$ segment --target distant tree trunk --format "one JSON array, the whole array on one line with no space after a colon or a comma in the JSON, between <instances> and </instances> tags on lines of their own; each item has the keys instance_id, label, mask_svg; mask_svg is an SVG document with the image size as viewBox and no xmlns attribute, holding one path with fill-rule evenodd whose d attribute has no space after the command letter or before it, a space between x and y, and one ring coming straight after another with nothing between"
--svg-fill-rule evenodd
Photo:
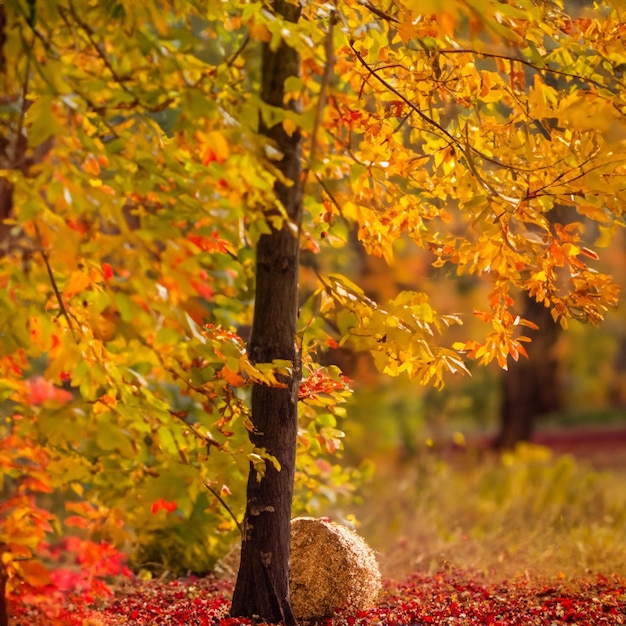
<instances>
[{"instance_id":1,"label":"distant tree trunk","mask_svg":"<svg viewBox=\"0 0 626 626\"><path fill-rule=\"evenodd\" d=\"M500 410L500 429L493 445L497 448L512 448L517 442L530 440L534 431L536 417L559 409L561 405L560 388L558 377L558 362L554 354L554 347L560 333L560 326L553 321L550 310L528 296L523 316L538 325L540 330L535 333L528 347L529 358L521 357L518 362L511 363L507 372L502 373L502 398Z\"/></svg>"},{"instance_id":2,"label":"distant tree trunk","mask_svg":"<svg viewBox=\"0 0 626 626\"><path fill-rule=\"evenodd\" d=\"M267 462L265 476L259 481L251 464L247 486L247 504L243 527L241 562L231 607L231 616L250 617L257 616L264 620L291 626L296 624L289 598L289 562L290 528L298 418L297 398L301 372L298 352L295 342L297 311L299 259L299 231L302 208L301 136L297 131L290 136L280 124L262 130L283 156L278 166L290 184L275 183L276 195L286 210L290 222L260 238L257 249L255 308L249 350L250 360L255 363L270 362L274 359L285 359L293 362L293 374L284 380L287 388L272 388L255 384L252 393L252 420L255 430L250 436L254 445L265 450L280 462L280 472ZM299 75L299 57L295 50L283 43L273 52L268 44L263 45L262 70L262 100L275 107L284 107L284 82L287 77ZM292 22L297 21L300 11L299 4L281 0L274 0L273 5L276 14Z\"/></svg>"},{"instance_id":3,"label":"distant tree trunk","mask_svg":"<svg viewBox=\"0 0 626 626\"><path fill-rule=\"evenodd\" d=\"M4 49L9 31L25 27L20 19L16 20L16 12L9 13L5 2L0 1L0 98L4 107L13 109L13 105L18 105L12 112L4 111L0 128L0 170L18 170L27 175L31 166L41 162L52 147L52 136L29 152L27 135L24 126L24 117L31 103L28 92L28 75L22 77L22 83L11 83L8 76L20 75L20 71L11 73L7 71L7 62L17 66L19 59L7 58ZM14 226L5 221L13 216L14 200L14 186L6 177L0 176L0 256L10 252L18 239L12 232ZM27 24L34 29L36 18L36 2L28 2ZM26 63L26 75L30 65Z\"/></svg>"}]
</instances>

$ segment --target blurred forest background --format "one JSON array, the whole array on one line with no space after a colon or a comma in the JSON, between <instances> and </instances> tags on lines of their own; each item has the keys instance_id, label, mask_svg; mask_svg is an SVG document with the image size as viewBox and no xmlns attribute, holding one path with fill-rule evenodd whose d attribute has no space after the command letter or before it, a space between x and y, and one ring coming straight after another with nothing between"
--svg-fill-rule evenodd
<instances>
[{"instance_id":1,"label":"blurred forest background","mask_svg":"<svg viewBox=\"0 0 626 626\"><path fill-rule=\"evenodd\" d=\"M536 322L540 330L530 332L529 357L509 362L508 370L471 364L471 376L451 376L443 390L422 387L403 377L390 379L378 374L368 355L339 347L324 357L341 367L352 380L355 391L347 410L345 459L356 465L372 462L376 469L371 481L362 488L358 516L363 532L380 551L386 574L394 578L408 571L433 571L443 566L472 568L496 577L525 575L529 570L546 575L578 575L598 571L624 572L626 509L626 317L622 307L610 312L599 327L574 321L566 331L554 323L548 310L527 299L526 317ZM479 278L456 275L449 270L433 268L428 254L407 244L393 265L362 252L355 236L351 247L317 263L337 264L376 301L385 301L404 289L424 290L432 294L433 306L442 313L455 313L483 308L488 289ZM626 240L620 232L607 249L604 271L616 276L623 290L626 285ZM481 321L468 313L461 315L465 326L449 329L451 341L479 334Z\"/></svg>"}]
</instances>

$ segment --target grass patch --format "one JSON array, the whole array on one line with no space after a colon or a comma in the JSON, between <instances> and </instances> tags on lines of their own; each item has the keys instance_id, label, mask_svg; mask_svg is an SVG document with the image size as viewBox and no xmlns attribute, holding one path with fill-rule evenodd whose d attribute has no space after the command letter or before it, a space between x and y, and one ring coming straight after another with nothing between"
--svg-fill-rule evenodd
<instances>
[{"instance_id":1,"label":"grass patch","mask_svg":"<svg viewBox=\"0 0 626 626\"><path fill-rule=\"evenodd\" d=\"M361 532L379 552L384 574L397 580L409 572L431 573L446 567L471 569L499 579L520 576L576 577L596 572L626 574L626 469L600 473L569 455L555 456L545 447L521 444L514 453L500 454L460 450L445 461L440 455L423 452L410 462L380 467L375 479L364 492L364 505L358 516L363 522Z\"/></svg>"}]
</instances>

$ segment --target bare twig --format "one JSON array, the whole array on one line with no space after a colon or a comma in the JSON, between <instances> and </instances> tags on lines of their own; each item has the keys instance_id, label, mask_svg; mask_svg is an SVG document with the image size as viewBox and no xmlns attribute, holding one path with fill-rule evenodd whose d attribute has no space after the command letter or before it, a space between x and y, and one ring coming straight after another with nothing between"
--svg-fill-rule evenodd
<instances>
[{"instance_id":1,"label":"bare twig","mask_svg":"<svg viewBox=\"0 0 626 626\"><path fill-rule=\"evenodd\" d=\"M308 166L305 168L303 177L306 182L311 168L314 164L318 145L317 136L320 128L327 99L327 93L331 83L333 75L335 60L333 40L334 28L337 21L337 12L334 6L329 18L329 23L324 45L325 55L325 64L320 87L319 97L317 102L315 118L311 136Z\"/></svg>"},{"instance_id":2,"label":"bare twig","mask_svg":"<svg viewBox=\"0 0 626 626\"><path fill-rule=\"evenodd\" d=\"M226 67L232 67L237 59L243 52L247 46L250 40L249 34L246 34L242 43L239 47L227 61L225 61Z\"/></svg>"},{"instance_id":3,"label":"bare twig","mask_svg":"<svg viewBox=\"0 0 626 626\"><path fill-rule=\"evenodd\" d=\"M217 448L218 450L222 451L224 450L223 446L210 435L201 433L195 426L195 425L184 420L184 416L180 412L169 410L169 414L175 417L183 422L185 427L204 443L207 447L212 446Z\"/></svg>"},{"instance_id":4,"label":"bare twig","mask_svg":"<svg viewBox=\"0 0 626 626\"><path fill-rule=\"evenodd\" d=\"M65 319L76 344L79 344L79 340L73 325L72 319L71 318L64 303L50 264L48 255L43 245L41 235L37 224L33 222L34 227L38 240L41 255L44 261L50 281L52 287L60 309L61 313Z\"/></svg>"},{"instance_id":5,"label":"bare twig","mask_svg":"<svg viewBox=\"0 0 626 626\"><path fill-rule=\"evenodd\" d=\"M219 493L212 487L206 479L203 479L203 484L207 489L218 501L225 509L228 513L235 523L241 535L243 535L243 529L242 525L238 520L229 505L225 501Z\"/></svg>"},{"instance_id":6,"label":"bare twig","mask_svg":"<svg viewBox=\"0 0 626 626\"><path fill-rule=\"evenodd\" d=\"M329 189L322 177L316 174L316 179L333 204L340 214L342 214L342 209L339 203L332 193Z\"/></svg>"},{"instance_id":7,"label":"bare twig","mask_svg":"<svg viewBox=\"0 0 626 626\"><path fill-rule=\"evenodd\" d=\"M377 17L383 20L388 22L392 22L398 24L399 22L396 18L376 7L370 2L366 0L364 1L360 0L358 4L367 9L373 14Z\"/></svg>"}]
</instances>

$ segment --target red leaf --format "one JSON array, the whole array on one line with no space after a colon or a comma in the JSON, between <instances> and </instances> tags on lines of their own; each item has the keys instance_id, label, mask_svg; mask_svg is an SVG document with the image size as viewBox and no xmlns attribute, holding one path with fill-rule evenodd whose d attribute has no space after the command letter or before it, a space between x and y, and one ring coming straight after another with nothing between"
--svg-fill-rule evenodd
<instances>
[{"instance_id":1,"label":"red leaf","mask_svg":"<svg viewBox=\"0 0 626 626\"><path fill-rule=\"evenodd\" d=\"M105 262L103 263L102 264L102 269L105 282L106 281L110 280L114 277L114 273L112 268L110 264Z\"/></svg>"},{"instance_id":2,"label":"red leaf","mask_svg":"<svg viewBox=\"0 0 626 626\"><path fill-rule=\"evenodd\" d=\"M176 501L167 501L161 498L154 502L151 506L151 513L156 514L161 508L167 512L172 512L176 510L177 506Z\"/></svg>"},{"instance_id":3,"label":"red leaf","mask_svg":"<svg viewBox=\"0 0 626 626\"><path fill-rule=\"evenodd\" d=\"M54 401L60 404L64 404L72 400L72 394L65 390L55 387L53 383L40 376L37 376L27 381L27 401L32 405L37 405L47 401Z\"/></svg>"}]
</instances>

